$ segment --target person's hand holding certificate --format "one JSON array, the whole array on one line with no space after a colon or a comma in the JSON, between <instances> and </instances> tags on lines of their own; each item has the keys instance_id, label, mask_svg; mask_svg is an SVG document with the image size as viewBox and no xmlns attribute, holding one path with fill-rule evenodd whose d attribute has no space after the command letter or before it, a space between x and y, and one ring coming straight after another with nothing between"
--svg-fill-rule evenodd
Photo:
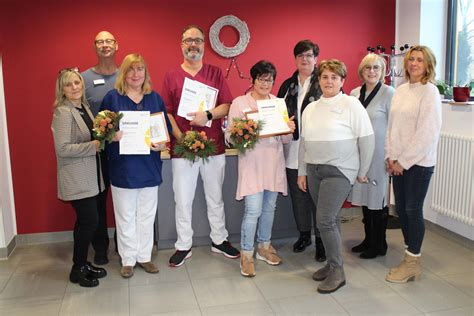
<instances>
[{"instance_id":1,"label":"person's hand holding certificate","mask_svg":"<svg viewBox=\"0 0 474 316\"><path fill-rule=\"evenodd\" d=\"M186 118L187 120L192 121L194 117L189 115L189 113L203 112L204 111L214 109L219 89L212 87L204 84L198 81L187 78L185 78L181 96L177 114L182 117ZM211 126L212 121L208 121L206 125L207 127Z\"/></svg>"},{"instance_id":2,"label":"person's hand holding certificate","mask_svg":"<svg viewBox=\"0 0 474 316\"><path fill-rule=\"evenodd\" d=\"M257 121L262 121L263 125L259 133L259 137L267 137L292 133L292 129L289 127L288 123L290 120L288 116L287 108L284 99L278 98L273 99L263 100L257 100L258 112L247 112L246 116L253 119Z\"/></svg>"}]
</instances>

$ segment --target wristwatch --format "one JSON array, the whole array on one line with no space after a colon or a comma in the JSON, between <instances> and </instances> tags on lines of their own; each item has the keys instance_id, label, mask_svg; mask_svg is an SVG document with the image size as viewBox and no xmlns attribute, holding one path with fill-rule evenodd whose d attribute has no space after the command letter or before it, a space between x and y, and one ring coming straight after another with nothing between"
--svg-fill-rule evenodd
<instances>
[{"instance_id":1,"label":"wristwatch","mask_svg":"<svg viewBox=\"0 0 474 316\"><path fill-rule=\"evenodd\" d=\"M204 112L206 112L208 121L212 120L213 119L213 115L212 114L208 109L207 111Z\"/></svg>"}]
</instances>

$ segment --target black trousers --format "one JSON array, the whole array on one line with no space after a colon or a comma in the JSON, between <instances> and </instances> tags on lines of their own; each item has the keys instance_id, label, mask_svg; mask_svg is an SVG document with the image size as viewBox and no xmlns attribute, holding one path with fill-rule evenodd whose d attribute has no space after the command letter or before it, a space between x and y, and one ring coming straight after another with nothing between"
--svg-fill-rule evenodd
<instances>
[{"instance_id":1,"label":"black trousers","mask_svg":"<svg viewBox=\"0 0 474 316\"><path fill-rule=\"evenodd\" d=\"M99 219L98 208L98 196L94 196L78 200L71 201L71 203L76 212L76 221L74 229L74 244L73 259L74 267L80 267L87 263L88 248L95 235L98 225Z\"/></svg>"},{"instance_id":2,"label":"black trousers","mask_svg":"<svg viewBox=\"0 0 474 316\"><path fill-rule=\"evenodd\" d=\"M299 232L311 232L312 227L314 228L315 236L319 238L320 237L320 233L317 227L316 218L316 208L312 199L311 195L309 194L309 190L306 192L301 191L298 186L297 183L298 170L286 168L286 172L288 184L289 191L291 198L294 216L297 228Z\"/></svg>"},{"instance_id":3,"label":"black trousers","mask_svg":"<svg viewBox=\"0 0 474 316\"><path fill-rule=\"evenodd\" d=\"M107 210L106 205L109 187L105 187L107 188L97 196L97 202L98 224L97 229L91 242L95 253L101 256L107 256L107 254L109 243L109 239L107 227Z\"/></svg>"}]
</instances>

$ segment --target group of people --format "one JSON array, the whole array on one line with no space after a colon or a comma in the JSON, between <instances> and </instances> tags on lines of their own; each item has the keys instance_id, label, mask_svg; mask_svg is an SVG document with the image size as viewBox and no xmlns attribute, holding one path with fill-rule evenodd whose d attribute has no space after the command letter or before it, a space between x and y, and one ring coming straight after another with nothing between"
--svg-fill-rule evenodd
<instances>
[{"instance_id":1,"label":"group of people","mask_svg":"<svg viewBox=\"0 0 474 316\"><path fill-rule=\"evenodd\" d=\"M351 250L365 258L374 258L387 252L385 233L388 213L388 178L392 176L397 209L407 250L403 262L387 274L386 281L404 282L421 274L420 257L423 235L423 203L436 160L436 149L441 123L441 102L436 88L431 82L434 78L435 57L426 46L414 46L406 54L404 63L407 82L396 90L384 84L386 64L383 58L372 53L363 58L358 70L362 85L347 95L342 92L347 70L343 62L333 59L317 62L319 46L308 40L299 41L293 50L297 71L280 86L277 97L285 99L290 119L287 123L291 133L260 139L254 148L239 156L236 199L245 201L241 230L240 252L228 241L222 192L225 169L225 137L230 143L231 122L223 134L219 120L228 115L228 123L257 109L257 101L276 98L271 93L277 74L276 68L270 61L260 60L250 70L252 86L248 93L233 99L221 69L203 62L205 33L198 25L188 25L181 34L182 64L165 73L161 95L152 90L149 71L142 56L138 54L127 55L118 69L113 58L119 45L111 33L104 31L97 35L94 43L98 59L97 65L80 74L78 69L63 69L57 78L55 108L52 125L58 168L58 198L71 202L77 216L74 231L74 250L70 281L88 287L96 286L108 272L86 260L90 243L95 250L94 263L101 266L107 263L108 238L106 219L107 190L111 188L115 215L118 251L122 265L120 273L125 278L133 277L135 265L150 273L158 273L158 267L152 262L153 226L158 204L158 186L162 183L160 151L166 148L163 144L151 144L150 155L119 155L119 142L123 134L119 131L103 153L99 151L100 143L92 138L92 123L99 110L163 112L171 135L171 157L177 238L175 252L169 260L170 267L180 267L192 254L192 208L198 176L202 177L210 226L211 251L233 259L240 257L241 275L248 277L255 276L254 256L272 266L283 262L270 242L278 193L290 195L299 237L293 246L293 252L301 252L312 243L312 227L315 235L315 260L328 263L313 274L313 279L319 281L318 292L331 294L345 284L339 214L345 199L363 208L365 239ZM216 106L210 110L188 113L192 120L177 115L185 77L219 89ZM177 140L189 129L204 132L216 142L217 150L205 164L200 158L192 162L176 155L173 150ZM207 122L218 120L208 128Z\"/></svg>"}]
</instances>

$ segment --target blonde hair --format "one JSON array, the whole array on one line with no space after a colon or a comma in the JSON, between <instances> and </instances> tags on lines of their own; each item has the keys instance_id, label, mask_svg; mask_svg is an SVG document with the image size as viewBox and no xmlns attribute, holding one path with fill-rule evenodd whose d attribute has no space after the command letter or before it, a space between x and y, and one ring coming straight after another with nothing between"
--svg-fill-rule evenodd
<instances>
[{"instance_id":1,"label":"blonde hair","mask_svg":"<svg viewBox=\"0 0 474 316\"><path fill-rule=\"evenodd\" d=\"M64 88L66 84L74 74L80 79L82 86L82 90L81 103L88 105L85 94L85 86L83 78L77 69L65 69L60 72L57 78L55 88L55 98L54 107L58 107L64 105L67 98L64 93Z\"/></svg>"},{"instance_id":2,"label":"blonde hair","mask_svg":"<svg viewBox=\"0 0 474 316\"><path fill-rule=\"evenodd\" d=\"M432 51L429 47L421 45L417 45L410 48L406 54L404 58L405 78L409 81L410 77L408 70L408 63L411 56L414 51L422 52L425 68L425 73L421 80L422 85L428 82L434 82L434 80L436 75L435 71L436 63L436 58Z\"/></svg>"},{"instance_id":3,"label":"blonde hair","mask_svg":"<svg viewBox=\"0 0 474 316\"><path fill-rule=\"evenodd\" d=\"M324 70L328 70L338 75L343 79L345 79L347 75L347 70L345 65L342 61L335 59L328 59L330 60L325 60L321 61L319 66L318 69L319 77L321 77L321 75Z\"/></svg>"},{"instance_id":4,"label":"blonde hair","mask_svg":"<svg viewBox=\"0 0 474 316\"><path fill-rule=\"evenodd\" d=\"M151 80L149 74L146 64L142 56L139 54L133 53L135 54L130 54L125 57L120 67L118 75L116 80L115 87L120 95L125 95L127 92L127 85L125 81L125 78L127 74L134 65L142 65L145 69L145 77L144 81L142 85L142 91L144 94L148 94L152 92Z\"/></svg>"},{"instance_id":5,"label":"blonde hair","mask_svg":"<svg viewBox=\"0 0 474 316\"><path fill-rule=\"evenodd\" d=\"M376 54L370 53L372 54L367 54L362 60L358 68L358 75L361 81L364 82L363 72L365 67L368 65L372 64L376 64L380 66L381 67L380 76L378 80L383 83L384 83L386 74L386 63L385 58L382 57Z\"/></svg>"}]
</instances>

